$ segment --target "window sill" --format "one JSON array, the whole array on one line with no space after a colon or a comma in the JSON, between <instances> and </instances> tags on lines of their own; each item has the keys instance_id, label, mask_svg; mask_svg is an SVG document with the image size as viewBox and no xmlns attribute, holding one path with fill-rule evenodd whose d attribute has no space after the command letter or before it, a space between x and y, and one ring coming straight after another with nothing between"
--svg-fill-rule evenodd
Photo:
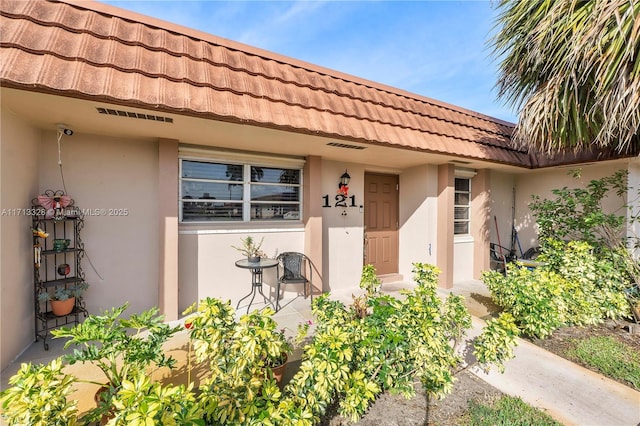
<instances>
[{"instance_id":1,"label":"window sill","mask_svg":"<svg viewBox=\"0 0 640 426\"><path fill-rule=\"evenodd\" d=\"M465 235L454 235L454 244L461 243L472 243L475 241L473 237L472 236L468 234L463 234Z\"/></svg>"},{"instance_id":2,"label":"window sill","mask_svg":"<svg viewBox=\"0 0 640 426\"><path fill-rule=\"evenodd\" d=\"M295 232L304 232L304 224L298 220L294 223L275 223L277 222L255 224L237 223L212 224L210 223L183 223L179 224L178 233L182 235L232 234L255 233L272 233Z\"/></svg>"}]
</instances>

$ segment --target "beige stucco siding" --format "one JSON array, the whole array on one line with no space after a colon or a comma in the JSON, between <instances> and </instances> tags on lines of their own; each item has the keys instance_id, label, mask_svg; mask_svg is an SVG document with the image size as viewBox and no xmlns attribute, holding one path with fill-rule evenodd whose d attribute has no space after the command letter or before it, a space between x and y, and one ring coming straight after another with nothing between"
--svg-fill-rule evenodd
<instances>
[{"instance_id":1,"label":"beige stucco siding","mask_svg":"<svg viewBox=\"0 0 640 426\"><path fill-rule=\"evenodd\" d=\"M179 273L180 293L180 312L193 303L207 297L213 297L231 301L234 307L241 298L251 291L251 274L249 270L236 268L234 262L245 257L231 246L240 246L240 240L250 235L259 242L264 237L262 249L268 257L273 258L285 251L304 252L304 230L302 226L284 229L268 227L241 230L235 229L205 229L209 226L183 225L179 231L180 263ZM265 270L263 277L263 292L274 300L275 294L276 268Z\"/></svg>"},{"instance_id":2,"label":"beige stucco siding","mask_svg":"<svg viewBox=\"0 0 640 426\"><path fill-rule=\"evenodd\" d=\"M323 256L325 260L323 264L324 286L325 291L336 291L356 286L359 282L363 264L364 254L363 248L364 234L364 208L360 210L359 206L364 206L364 178L365 168L361 164L326 161L322 162L322 196L327 195L330 207L323 208L322 213L323 227ZM357 207L336 208L334 198L337 192L339 179L346 169L351 177L349 185L349 196L354 195ZM310 203L324 203L323 199L313 199ZM346 211L346 215L341 214Z\"/></svg>"},{"instance_id":3,"label":"beige stucco siding","mask_svg":"<svg viewBox=\"0 0 640 426\"><path fill-rule=\"evenodd\" d=\"M22 209L28 209L38 189L38 157L41 135L41 131L35 129L3 107L1 116L0 161L0 207L3 213L0 219L1 252L0 259L0 299L1 307L0 318L0 370L5 367L34 340L34 296L32 256L31 219Z\"/></svg>"},{"instance_id":4,"label":"beige stucco siding","mask_svg":"<svg viewBox=\"0 0 640 426\"><path fill-rule=\"evenodd\" d=\"M102 310L130 302L130 312L138 312L158 305L158 247L159 243L158 232L158 147L156 141L140 141L76 133L72 136L63 137L61 143L63 168L67 191L81 209L90 209L95 215L85 214L85 227L81 234L87 256L83 263L86 280L91 286L84 296L89 313L98 313ZM39 190L63 188L57 163L56 133L45 132L41 146Z\"/></svg>"},{"instance_id":5,"label":"beige stucco siding","mask_svg":"<svg viewBox=\"0 0 640 426\"><path fill-rule=\"evenodd\" d=\"M628 181L629 188L631 188L627 195L626 201L630 208L628 212L629 217L640 217L640 159L635 159L630 162L628 168L629 172ZM640 221L633 221L628 223L627 232L627 237L634 239L640 238ZM636 257L639 252L639 248L635 248Z\"/></svg>"},{"instance_id":6,"label":"beige stucco siding","mask_svg":"<svg viewBox=\"0 0 640 426\"><path fill-rule=\"evenodd\" d=\"M495 171L491 171L489 176L490 198L490 211L488 227L490 238L490 242L495 243L500 242L503 247L510 248L511 244L511 233L513 218L513 191L516 184L514 175Z\"/></svg>"},{"instance_id":7,"label":"beige stucco siding","mask_svg":"<svg viewBox=\"0 0 640 426\"><path fill-rule=\"evenodd\" d=\"M517 194L516 201L516 227L521 246L524 252L531 247L538 245L535 226L535 218L529 211L528 205L532 200L532 195L537 195L543 198L553 198L552 190L566 187L571 188L584 187L592 180L611 175L618 170L627 168L626 162L618 161L581 166L539 170L531 172L525 175L519 175L515 181ZM626 210L620 209L626 201L614 195L604 200L603 206L607 212L616 211L623 216ZM580 169L582 174L581 179L576 179L568 174L573 169ZM507 238L509 242L510 231Z\"/></svg>"},{"instance_id":8,"label":"beige stucco siding","mask_svg":"<svg viewBox=\"0 0 640 426\"><path fill-rule=\"evenodd\" d=\"M400 243L399 258L400 272L406 281L412 279L412 265L415 261L436 264L437 240L437 167L432 165L424 165L403 171L400 177Z\"/></svg>"}]
</instances>

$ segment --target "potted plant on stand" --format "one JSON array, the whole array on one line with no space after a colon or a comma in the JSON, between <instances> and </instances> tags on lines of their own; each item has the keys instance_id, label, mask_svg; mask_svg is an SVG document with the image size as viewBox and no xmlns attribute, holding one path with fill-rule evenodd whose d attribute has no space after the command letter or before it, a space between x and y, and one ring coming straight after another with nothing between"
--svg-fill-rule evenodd
<instances>
[{"instance_id":1,"label":"potted plant on stand","mask_svg":"<svg viewBox=\"0 0 640 426\"><path fill-rule=\"evenodd\" d=\"M38 300L41 302L49 302L51 306L51 310L54 315L59 316L67 315L72 312L75 305L75 301L78 296L87 289L89 285L85 282L81 282L76 285L68 287L57 287L53 293L45 291L41 292L38 296Z\"/></svg>"},{"instance_id":2,"label":"potted plant on stand","mask_svg":"<svg viewBox=\"0 0 640 426\"><path fill-rule=\"evenodd\" d=\"M241 239L242 244L239 246L231 246L246 256L249 262L260 262L261 257L265 256L261 249L264 239L264 237L257 243L252 236L248 236L245 238Z\"/></svg>"},{"instance_id":3,"label":"potted plant on stand","mask_svg":"<svg viewBox=\"0 0 640 426\"><path fill-rule=\"evenodd\" d=\"M63 347L67 349L70 345L80 346L71 353L62 358L70 364L90 362L97 366L104 374L106 382L90 382L100 386L96 395L97 408L90 412L87 420L93 421L110 416L112 398L121 388L124 381L132 381L148 372L147 368L154 364L159 367L173 368L176 362L174 358L165 354L162 345L181 328L173 327L163 322L164 318L155 307L138 315L133 313L128 320L120 317L129 305L125 305L105 311L102 315L91 315L83 322L71 328L65 327L52 331L54 338L69 338Z\"/></svg>"}]
</instances>

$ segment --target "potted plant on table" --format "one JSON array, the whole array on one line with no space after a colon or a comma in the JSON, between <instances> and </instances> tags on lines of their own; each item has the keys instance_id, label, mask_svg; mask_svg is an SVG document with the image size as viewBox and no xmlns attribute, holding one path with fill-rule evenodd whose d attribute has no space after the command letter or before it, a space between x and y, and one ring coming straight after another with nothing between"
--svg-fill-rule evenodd
<instances>
[{"instance_id":1,"label":"potted plant on table","mask_svg":"<svg viewBox=\"0 0 640 426\"><path fill-rule=\"evenodd\" d=\"M52 331L54 338L69 338L64 346L64 350L72 345L79 346L71 353L62 358L70 364L90 362L99 368L104 374L106 382L89 382L101 386L96 395L97 409L90 411L88 420L97 420L101 416L110 415L112 398L121 388L125 381L131 382L147 373L147 368L154 364L158 367L173 368L176 362L174 358L165 354L162 347L165 342L181 328L173 327L163 322L164 318L155 307L140 314L133 314L128 319L120 318L129 305L125 305L105 311L102 315L91 315L83 322L71 328L65 327Z\"/></svg>"},{"instance_id":2,"label":"potted plant on table","mask_svg":"<svg viewBox=\"0 0 640 426\"><path fill-rule=\"evenodd\" d=\"M241 246L231 246L246 256L249 262L260 262L261 257L265 256L261 249L264 239L264 237L257 243L251 235L241 239Z\"/></svg>"},{"instance_id":3,"label":"potted plant on table","mask_svg":"<svg viewBox=\"0 0 640 426\"><path fill-rule=\"evenodd\" d=\"M89 286L87 282L82 282L75 285L66 287L57 287L53 293L45 291L39 293L38 298L39 302L49 302L51 305L51 310L54 315L59 316L67 315L72 312L75 305L76 297L79 297Z\"/></svg>"}]
</instances>

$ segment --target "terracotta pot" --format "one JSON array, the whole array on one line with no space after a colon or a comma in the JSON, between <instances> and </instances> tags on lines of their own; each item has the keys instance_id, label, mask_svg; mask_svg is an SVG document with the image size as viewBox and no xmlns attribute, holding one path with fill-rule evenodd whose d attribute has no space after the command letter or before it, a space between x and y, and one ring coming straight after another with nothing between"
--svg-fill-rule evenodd
<instances>
[{"instance_id":1,"label":"terracotta pot","mask_svg":"<svg viewBox=\"0 0 640 426\"><path fill-rule=\"evenodd\" d=\"M57 316L63 316L68 314L72 312L75 304L75 297L72 297L64 301L54 300L50 301L53 314Z\"/></svg>"},{"instance_id":2,"label":"terracotta pot","mask_svg":"<svg viewBox=\"0 0 640 426\"><path fill-rule=\"evenodd\" d=\"M278 384L282 382L281 381L285 371L288 358L287 354L285 352L284 356L284 360L281 365L275 367L271 367L274 379L275 379Z\"/></svg>"}]
</instances>

